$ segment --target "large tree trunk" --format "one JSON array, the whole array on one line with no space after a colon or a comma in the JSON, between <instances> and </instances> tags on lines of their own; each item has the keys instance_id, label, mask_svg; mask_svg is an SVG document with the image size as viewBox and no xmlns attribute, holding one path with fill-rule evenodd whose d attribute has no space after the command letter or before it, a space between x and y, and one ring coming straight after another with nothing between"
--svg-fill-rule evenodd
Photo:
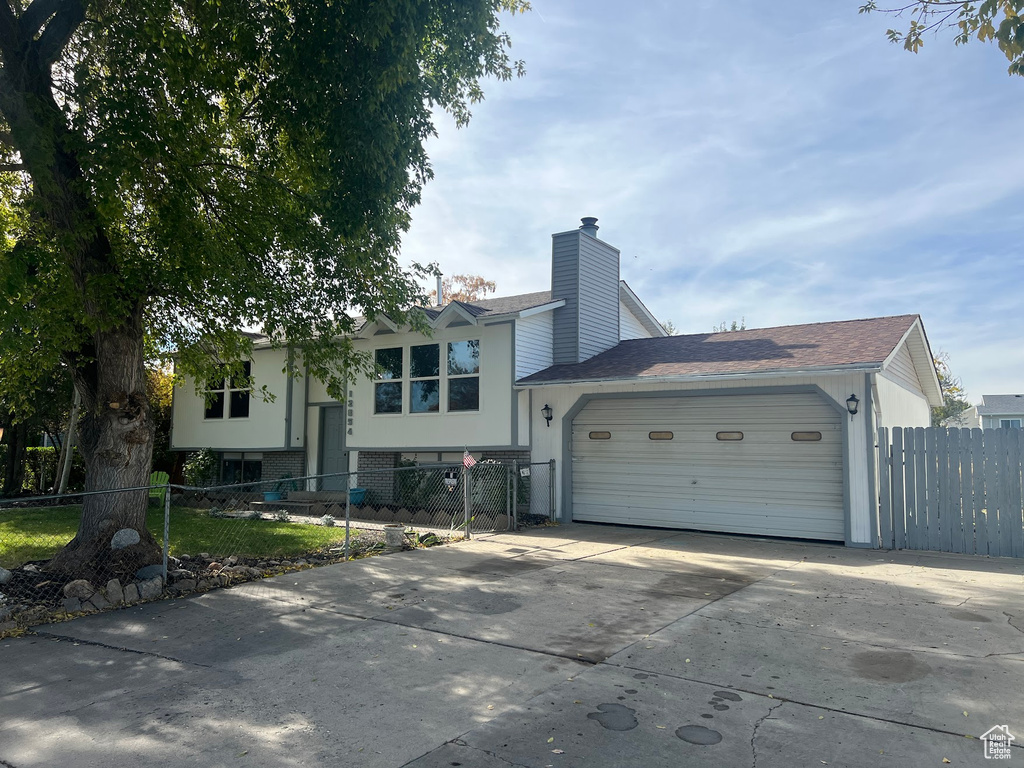
<instances>
[{"instance_id":1,"label":"large tree trunk","mask_svg":"<svg viewBox=\"0 0 1024 768\"><path fill-rule=\"evenodd\" d=\"M8 447L2 487L3 495L13 496L21 493L24 480L24 473L27 456L26 446L27 442L27 426L23 424L12 423L5 432L9 435L7 443Z\"/></svg>"},{"instance_id":2,"label":"large tree trunk","mask_svg":"<svg viewBox=\"0 0 1024 768\"><path fill-rule=\"evenodd\" d=\"M135 491L117 491L84 497L82 516L76 537L46 565L46 571L57 571L98 582L111 578L130 579L140 567L162 561L161 548L146 526L149 478L153 447L154 428L147 399L144 360L142 314L141 308L124 327L95 334L94 362L76 370L76 385L82 394L83 415L80 423L78 444L86 465L86 491L131 488L143 488ZM112 549L112 537L124 528L137 532L140 541L124 548Z\"/></svg>"}]
</instances>

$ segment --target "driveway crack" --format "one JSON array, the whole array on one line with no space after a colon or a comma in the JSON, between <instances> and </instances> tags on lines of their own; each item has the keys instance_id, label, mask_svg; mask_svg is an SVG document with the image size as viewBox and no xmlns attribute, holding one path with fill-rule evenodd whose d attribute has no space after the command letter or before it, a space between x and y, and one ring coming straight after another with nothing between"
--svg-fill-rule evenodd
<instances>
[{"instance_id":1,"label":"driveway crack","mask_svg":"<svg viewBox=\"0 0 1024 768\"><path fill-rule=\"evenodd\" d=\"M161 659L185 665L208 669L212 668L212 665L189 661L158 653L119 646L63 635L36 630L35 634L64 642L69 642L80 645L84 645Z\"/></svg>"},{"instance_id":2,"label":"driveway crack","mask_svg":"<svg viewBox=\"0 0 1024 768\"><path fill-rule=\"evenodd\" d=\"M751 737L750 744L752 752L752 767L756 768L757 762L757 750L755 742L758 730L765 721L770 718L773 713L782 706L786 702L780 701L776 705L770 706L765 715L756 721L754 725Z\"/></svg>"}]
</instances>

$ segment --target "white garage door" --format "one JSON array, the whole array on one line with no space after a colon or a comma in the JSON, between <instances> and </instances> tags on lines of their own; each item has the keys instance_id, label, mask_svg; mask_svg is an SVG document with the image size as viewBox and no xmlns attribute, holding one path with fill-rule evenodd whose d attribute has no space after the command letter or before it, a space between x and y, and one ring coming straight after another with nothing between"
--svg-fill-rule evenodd
<instances>
[{"instance_id":1,"label":"white garage door","mask_svg":"<svg viewBox=\"0 0 1024 768\"><path fill-rule=\"evenodd\" d=\"M844 530L841 415L814 393L798 394L707 396L594 400L574 418L572 434L572 517L576 520L843 541Z\"/></svg>"}]
</instances>

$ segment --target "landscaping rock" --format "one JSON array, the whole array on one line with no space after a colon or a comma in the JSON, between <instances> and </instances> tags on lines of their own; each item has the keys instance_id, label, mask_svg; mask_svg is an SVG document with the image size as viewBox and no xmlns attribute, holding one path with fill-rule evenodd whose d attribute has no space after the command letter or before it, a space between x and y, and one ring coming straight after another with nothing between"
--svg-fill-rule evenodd
<instances>
[{"instance_id":1,"label":"landscaping rock","mask_svg":"<svg viewBox=\"0 0 1024 768\"><path fill-rule=\"evenodd\" d=\"M0 633L9 630L17 628L17 623L12 620L0 622Z\"/></svg>"},{"instance_id":2,"label":"landscaping rock","mask_svg":"<svg viewBox=\"0 0 1024 768\"><path fill-rule=\"evenodd\" d=\"M89 601L83 601L80 606L80 610L85 613L91 614L92 613L96 613L98 609Z\"/></svg>"},{"instance_id":3,"label":"landscaping rock","mask_svg":"<svg viewBox=\"0 0 1024 768\"><path fill-rule=\"evenodd\" d=\"M14 612L14 606L0 606L0 621L7 620Z\"/></svg>"},{"instance_id":4,"label":"landscaping rock","mask_svg":"<svg viewBox=\"0 0 1024 768\"><path fill-rule=\"evenodd\" d=\"M128 528L124 528L117 531L112 538L110 546L112 550L120 550L139 543L141 539L139 532L133 529Z\"/></svg>"},{"instance_id":5,"label":"landscaping rock","mask_svg":"<svg viewBox=\"0 0 1024 768\"><path fill-rule=\"evenodd\" d=\"M307 565L309 562L305 559L300 558L295 561L294 561L296 565Z\"/></svg>"},{"instance_id":6,"label":"landscaping rock","mask_svg":"<svg viewBox=\"0 0 1024 768\"><path fill-rule=\"evenodd\" d=\"M121 585L118 579L112 579L107 582L105 590L107 599L114 605L118 605L124 601L124 593Z\"/></svg>"},{"instance_id":7,"label":"landscaping rock","mask_svg":"<svg viewBox=\"0 0 1024 768\"><path fill-rule=\"evenodd\" d=\"M123 598L125 603L130 605L139 601L140 597L138 589L135 584L130 584L125 586L123 592Z\"/></svg>"},{"instance_id":8,"label":"landscaping rock","mask_svg":"<svg viewBox=\"0 0 1024 768\"><path fill-rule=\"evenodd\" d=\"M192 557L188 554L182 554L178 557L180 561L190 561Z\"/></svg>"},{"instance_id":9,"label":"landscaping rock","mask_svg":"<svg viewBox=\"0 0 1024 768\"><path fill-rule=\"evenodd\" d=\"M221 573L215 578L220 586L228 586L230 582L230 577L226 574Z\"/></svg>"},{"instance_id":10,"label":"landscaping rock","mask_svg":"<svg viewBox=\"0 0 1024 768\"><path fill-rule=\"evenodd\" d=\"M229 556L225 561L227 565L233 566L238 563L238 556Z\"/></svg>"},{"instance_id":11,"label":"landscaping rock","mask_svg":"<svg viewBox=\"0 0 1024 768\"><path fill-rule=\"evenodd\" d=\"M212 571L217 571L219 570L224 566L220 563L215 561L208 564L208 569Z\"/></svg>"},{"instance_id":12,"label":"landscaping rock","mask_svg":"<svg viewBox=\"0 0 1024 768\"><path fill-rule=\"evenodd\" d=\"M0 585L8 583L13 577L12 572L4 568L0 567Z\"/></svg>"},{"instance_id":13,"label":"landscaping rock","mask_svg":"<svg viewBox=\"0 0 1024 768\"><path fill-rule=\"evenodd\" d=\"M162 578L163 570L162 566L159 564L152 564L139 569L134 576L141 580L149 580L158 577Z\"/></svg>"},{"instance_id":14,"label":"landscaping rock","mask_svg":"<svg viewBox=\"0 0 1024 768\"><path fill-rule=\"evenodd\" d=\"M191 592L195 590L197 586L197 581L194 579L182 579L171 587L172 591L182 594Z\"/></svg>"},{"instance_id":15,"label":"landscaping rock","mask_svg":"<svg viewBox=\"0 0 1024 768\"><path fill-rule=\"evenodd\" d=\"M21 570L29 572L33 572L36 573L40 572L40 568L36 565L31 563L22 566Z\"/></svg>"},{"instance_id":16,"label":"landscaping rock","mask_svg":"<svg viewBox=\"0 0 1024 768\"><path fill-rule=\"evenodd\" d=\"M68 597L62 601L62 607L65 612L72 613L80 612L82 609L81 601L76 598Z\"/></svg>"},{"instance_id":17,"label":"landscaping rock","mask_svg":"<svg viewBox=\"0 0 1024 768\"><path fill-rule=\"evenodd\" d=\"M161 577L157 576L156 578L152 578L139 582L137 586L140 597L140 599L145 600L154 599L160 596L163 588L163 581Z\"/></svg>"},{"instance_id":18,"label":"landscaping rock","mask_svg":"<svg viewBox=\"0 0 1024 768\"><path fill-rule=\"evenodd\" d=\"M79 579L69 582L63 589L63 593L65 597L74 598L81 600L87 600L97 591L90 582L86 580Z\"/></svg>"},{"instance_id":19,"label":"landscaping rock","mask_svg":"<svg viewBox=\"0 0 1024 768\"><path fill-rule=\"evenodd\" d=\"M101 592L96 592L89 598L88 603L90 603L98 610L104 610L110 607L111 603L105 598Z\"/></svg>"},{"instance_id":20,"label":"landscaping rock","mask_svg":"<svg viewBox=\"0 0 1024 768\"><path fill-rule=\"evenodd\" d=\"M174 581L182 579L187 579L192 577L193 573L186 569L176 569L168 572L168 577L170 581Z\"/></svg>"},{"instance_id":21,"label":"landscaping rock","mask_svg":"<svg viewBox=\"0 0 1024 768\"><path fill-rule=\"evenodd\" d=\"M209 579L201 579L198 583L198 589L203 590L207 590L211 589L214 585L213 580Z\"/></svg>"},{"instance_id":22,"label":"landscaping rock","mask_svg":"<svg viewBox=\"0 0 1024 768\"><path fill-rule=\"evenodd\" d=\"M205 553L200 553L199 557L205 560L209 560L211 558L210 557L209 553L203 552Z\"/></svg>"}]
</instances>

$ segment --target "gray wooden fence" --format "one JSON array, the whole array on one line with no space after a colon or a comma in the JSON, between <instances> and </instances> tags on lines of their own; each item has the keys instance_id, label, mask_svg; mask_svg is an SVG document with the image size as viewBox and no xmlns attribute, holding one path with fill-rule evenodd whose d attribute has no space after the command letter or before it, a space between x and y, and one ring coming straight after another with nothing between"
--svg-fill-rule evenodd
<instances>
[{"instance_id":1,"label":"gray wooden fence","mask_svg":"<svg viewBox=\"0 0 1024 768\"><path fill-rule=\"evenodd\" d=\"M1024 557L1024 502L1022 498L1022 455L1024 451L1024 429L1000 429L896 428L880 430L878 436L879 528L882 548L929 550L998 556Z\"/></svg>"}]
</instances>

